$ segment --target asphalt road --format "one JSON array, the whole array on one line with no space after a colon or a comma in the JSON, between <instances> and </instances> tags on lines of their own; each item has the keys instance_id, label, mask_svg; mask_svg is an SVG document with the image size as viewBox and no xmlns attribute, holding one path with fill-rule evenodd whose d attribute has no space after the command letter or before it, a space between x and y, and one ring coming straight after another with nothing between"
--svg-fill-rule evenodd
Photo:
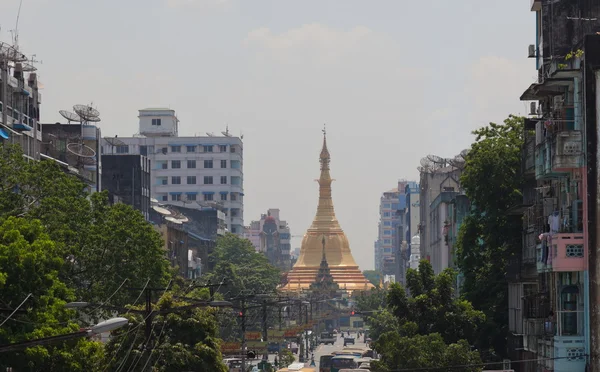
<instances>
[{"instance_id":1,"label":"asphalt road","mask_svg":"<svg viewBox=\"0 0 600 372\"><path fill-rule=\"evenodd\" d=\"M319 363L320 357L324 355L328 355L335 351L343 350L343 338L338 335L338 339L334 345L325 345L323 344L319 345L315 351L314 355L317 368L319 367ZM363 342L364 338L362 335L359 339L360 340L356 340L356 333L351 334L355 339L355 347L366 347L365 343ZM352 347L352 345L348 345L348 347Z\"/></svg>"}]
</instances>

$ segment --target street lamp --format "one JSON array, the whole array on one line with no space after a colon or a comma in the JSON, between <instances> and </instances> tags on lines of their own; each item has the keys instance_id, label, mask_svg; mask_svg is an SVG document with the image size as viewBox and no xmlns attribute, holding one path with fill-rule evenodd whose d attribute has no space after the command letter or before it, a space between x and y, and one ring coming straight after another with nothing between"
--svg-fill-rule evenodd
<instances>
[{"instance_id":1,"label":"street lamp","mask_svg":"<svg viewBox=\"0 0 600 372\"><path fill-rule=\"evenodd\" d=\"M86 337L90 337L94 335L114 330L128 324L127 318L117 317L99 323L87 329L83 329L78 332L43 338L5 345L0 345L0 353L9 352L38 345L42 345L49 344L53 342L63 341L71 339Z\"/></svg>"}]
</instances>

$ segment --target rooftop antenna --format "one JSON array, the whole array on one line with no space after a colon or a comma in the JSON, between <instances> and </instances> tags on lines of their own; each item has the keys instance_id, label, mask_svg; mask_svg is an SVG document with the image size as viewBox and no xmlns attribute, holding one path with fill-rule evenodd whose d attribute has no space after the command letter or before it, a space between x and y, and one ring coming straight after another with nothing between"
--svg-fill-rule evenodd
<instances>
[{"instance_id":1,"label":"rooftop antenna","mask_svg":"<svg viewBox=\"0 0 600 372\"><path fill-rule=\"evenodd\" d=\"M228 124L226 127L226 131L221 132L224 136L228 137L232 136L229 133Z\"/></svg>"},{"instance_id":2,"label":"rooftop antenna","mask_svg":"<svg viewBox=\"0 0 600 372\"><path fill-rule=\"evenodd\" d=\"M19 36L18 31L20 16L23 0L20 0L16 20L15 29L11 31L11 32L13 36L13 45L16 50L18 50L18 40Z\"/></svg>"}]
</instances>

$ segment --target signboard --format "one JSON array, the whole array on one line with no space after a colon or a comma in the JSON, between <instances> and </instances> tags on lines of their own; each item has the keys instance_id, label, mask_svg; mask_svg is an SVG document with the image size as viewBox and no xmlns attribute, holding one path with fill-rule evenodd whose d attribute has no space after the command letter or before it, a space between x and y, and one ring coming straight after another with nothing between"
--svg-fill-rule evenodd
<instances>
[{"instance_id":1,"label":"signboard","mask_svg":"<svg viewBox=\"0 0 600 372\"><path fill-rule=\"evenodd\" d=\"M258 340L260 341L262 337L261 336L261 332L246 332L245 336L246 340Z\"/></svg>"},{"instance_id":2,"label":"signboard","mask_svg":"<svg viewBox=\"0 0 600 372\"><path fill-rule=\"evenodd\" d=\"M283 341L285 331L281 330L269 330L267 331L268 339L269 341L274 342L279 341Z\"/></svg>"},{"instance_id":3,"label":"signboard","mask_svg":"<svg viewBox=\"0 0 600 372\"><path fill-rule=\"evenodd\" d=\"M235 342L226 342L221 344L221 352L224 353L239 353L241 349L241 343Z\"/></svg>"},{"instance_id":4,"label":"signboard","mask_svg":"<svg viewBox=\"0 0 600 372\"><path fill-rule=\"evenodd\" d=\"M253 341L248 341L246 344L246 349L250 351L254 351L259 354L267 353L267 342Z\"/></svg>"}]
</instances>

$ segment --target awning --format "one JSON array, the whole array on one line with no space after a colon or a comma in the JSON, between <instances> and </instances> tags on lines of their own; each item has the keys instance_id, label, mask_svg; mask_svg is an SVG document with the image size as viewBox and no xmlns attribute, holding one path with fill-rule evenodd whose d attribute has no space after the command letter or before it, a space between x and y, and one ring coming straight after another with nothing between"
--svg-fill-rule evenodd
<instances>
[{"instance_id":1,"label":"awning","mask_svg":"<svg viewBox=\"0 0 600 372\"><path fill-rule=\"evenodd\" d=\"M228 194L228 191L221 191L218 193L222 194L226 194L224 195Z\"/></svg>"},{"instance_id":2,"label":"awning","mask_svg":"<svg viewBox=\"0 0 600 372\"><path fill-rule=\"evenodd\" d=\"M180 195L183 193L181 192L169 192L169 194L174 195Z\"/></svg>"},{"instance_id":3,"label":"awning","mask_svg":"<svg viewBox=\"0 0 600 372\"><path fill-rule=\"evenodd\" d=\"M209 191L205 191L201 193L205 195L210 195L215 194L215 192Z\"/></svg>"},{"instance_id":4,"label":"awning","mask_svg":"<svg viewBox=\"0 0 600 372\"><path fill-rule=\"evenodd\" d=\"M194 195L198 194L198 192L186 192L186 195Z\"/></svg>"},{"instance_id":5,"label":"awning","mask_svg":"<svg viewBox=\"0 0 600 372\"><path fill-rule=\"evenodd\" d=\"M9 135L8 135L7 131L1 128L0 129L0 138L7 139L9 139Z\"/></svg>"}]
</instances>

